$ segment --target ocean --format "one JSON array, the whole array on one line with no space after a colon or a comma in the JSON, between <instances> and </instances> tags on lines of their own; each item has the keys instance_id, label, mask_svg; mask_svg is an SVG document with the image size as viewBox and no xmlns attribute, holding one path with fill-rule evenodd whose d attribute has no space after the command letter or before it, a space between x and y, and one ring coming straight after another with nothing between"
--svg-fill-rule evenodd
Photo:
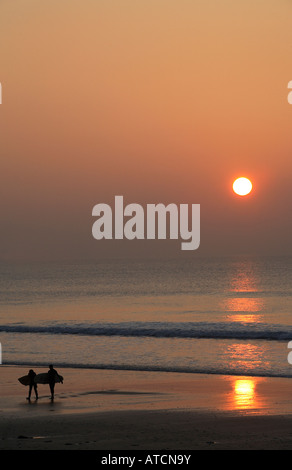
<instances>
[{"instance_id":1,"label":"ocean","mask_svg":"<svg viewBox=\"0 0 292 470\"><path fill-rule=\"evenodd\" d=\"M63 367L174 372L273 377L292 377L292 366L288 362L288 343L292 338L292 257L259 257L187 258L178 260L112 261L101 261L93 263L33 264L0 263L1 298L0 303L0 339L2 347L2 363L7 365L48 366L51 362L58 370Z\"/></svg>"}]
</instances>

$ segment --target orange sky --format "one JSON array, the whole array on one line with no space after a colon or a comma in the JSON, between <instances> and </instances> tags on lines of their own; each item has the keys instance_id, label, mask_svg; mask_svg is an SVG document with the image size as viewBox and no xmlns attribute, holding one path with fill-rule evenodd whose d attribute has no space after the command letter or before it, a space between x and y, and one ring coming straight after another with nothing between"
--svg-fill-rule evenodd
<instances>
[{"instance_id":1,"label":"orange sky","mask_svg":"<svg viewBox=\"0 0 292 470\"><path fill-rule=\"evenodd\" d=\"M195 252L182 255L189 256L241 253L291 254L292 106L287 103L287 84L292 79L291 32L292 3L287 0L63 0L38 1L2 0L0 6L0 81L3 87L3 103L0 107L1 157L1 230L0 259L95 259L101 256L130 256L151 255L182 256L178 242L127 242L98 242L91 237L92 207L99 202L113 204L114 195L123 195L127 203L201 203L201 247ZM252 196L243 199L232 194L232 180L243 175L250 177L254 185Z\"/></svg>"}]
</instances>

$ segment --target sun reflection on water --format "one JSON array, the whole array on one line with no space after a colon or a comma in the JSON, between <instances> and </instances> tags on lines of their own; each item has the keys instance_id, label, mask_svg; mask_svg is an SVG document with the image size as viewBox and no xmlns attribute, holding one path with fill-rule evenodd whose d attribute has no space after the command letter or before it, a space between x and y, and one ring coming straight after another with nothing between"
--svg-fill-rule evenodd
<instances>
[{"instance_id":1,"label":"sun reflection on water","mask_svg":"<svg viewBox=\"0 0 292 470\"><path fill-rule=\"evenodd\" d=\"M246 297L245 298L241 298L235 297L237 298L231 298L226 300L226 307L228 311L236 312L240 312L244 311L249 312L259 312L263 309L264 305L263 299Z\"/></svg>"},{"instance_id":2,"label":"sun reflection on water","mask_svg":"<svg viewBox=\"0 0 292 470\"><path fill-rule=\"evenodd\" d=\"M261 295L261 282L259 273L256 265L251 261L235 263L234 268L230 273L229 286L229 294L225 300L223 307L226 311L228 320L238 322L242 322L257 323L263 320L263 315L266 306L263 298Z\"/></svg>"},{"instance_id":3,"label":"sun reflection on water","mask_svg":"<svg viewBox=\"0 0 292 470\"><path fill-rule=\"evenodd\" d=\"M258 292L259 288L259 279L253 261L246 261L245 262L241 262L235 265L231 276L230 283L230 291L239 293L242 292L248 293L249 292Z\"/></svg>"},{"instance_id":4,"label":"sun reflection on water","mask_svg":"<svg viewBox=\"0 0 292 470\"><path fill-rule=\"evenodd\" d=\"M265 357L265 353L266 351L264 345L259 345L255 343L245 342L240 342L238 343L233 343L227 346L226 351L227 356L232 362L236 366L242 370L249 372L261 365L267 364L267 360Z\"/></svg>"},{"instance_id":5,"label":"sun reflection on water","mask_svg":"<svg viewBox=\"0 0 292 470\"><path fill-rule=\"evenodd\" d=\"M229 312L231 312L227 314L227 319L231 321L240 322L244 322L257 323L262 321L263 316L260 312L264 310L264 303L262 299L252 298L232 298L225 301L225 309Z\"/></svg>"}]
</instances>

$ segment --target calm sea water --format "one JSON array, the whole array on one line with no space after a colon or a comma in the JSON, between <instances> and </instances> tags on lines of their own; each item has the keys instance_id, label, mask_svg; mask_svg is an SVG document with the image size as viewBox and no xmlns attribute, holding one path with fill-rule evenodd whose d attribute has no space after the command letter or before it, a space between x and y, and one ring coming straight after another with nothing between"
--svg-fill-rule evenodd
<instances>
[{"instance_id":1,"label":"calm sea water","mask_svg":"<svg viewBox=\"0 0 292 470\"><path fill-rule=\"evenodd\" d=\"M0 339L2 346L2 363L46 366L52 362L56 367L69 366L88 368L140 370L292 377L292 366L288 362L288 343L292 338L292 258L240 258L131 262L113 261L88 264L33 264L29 265L1 264L0 269L1 298L0 303Z\"/></svg>"}]
</instances>

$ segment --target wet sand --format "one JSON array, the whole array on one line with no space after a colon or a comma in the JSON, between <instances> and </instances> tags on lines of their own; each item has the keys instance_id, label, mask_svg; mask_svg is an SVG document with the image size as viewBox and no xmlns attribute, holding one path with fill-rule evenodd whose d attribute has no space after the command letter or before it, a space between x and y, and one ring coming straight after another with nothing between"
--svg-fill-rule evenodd
<instances>
[{"instance_id":1,"label":"wet sand","mask_svg":"<svg viewBox=\"0 0 292 470\"><path fill-rule=\"evenodd\" d=\"M33 392L30 404L26 399L28 389L18 382L17 378L27 373L28 367L5 366L1 365L0 450L26 449L131 450L177 450L181 449L202 450L292 449L292 422L291 379L188 374L71 369L57 369L64 377L64 384L56 384L55 402L51 403L48 385L39 385L39 400L35 401ZM47 371L41 368L34 368L37 373Z\"/></svg>"}]
</instances>

